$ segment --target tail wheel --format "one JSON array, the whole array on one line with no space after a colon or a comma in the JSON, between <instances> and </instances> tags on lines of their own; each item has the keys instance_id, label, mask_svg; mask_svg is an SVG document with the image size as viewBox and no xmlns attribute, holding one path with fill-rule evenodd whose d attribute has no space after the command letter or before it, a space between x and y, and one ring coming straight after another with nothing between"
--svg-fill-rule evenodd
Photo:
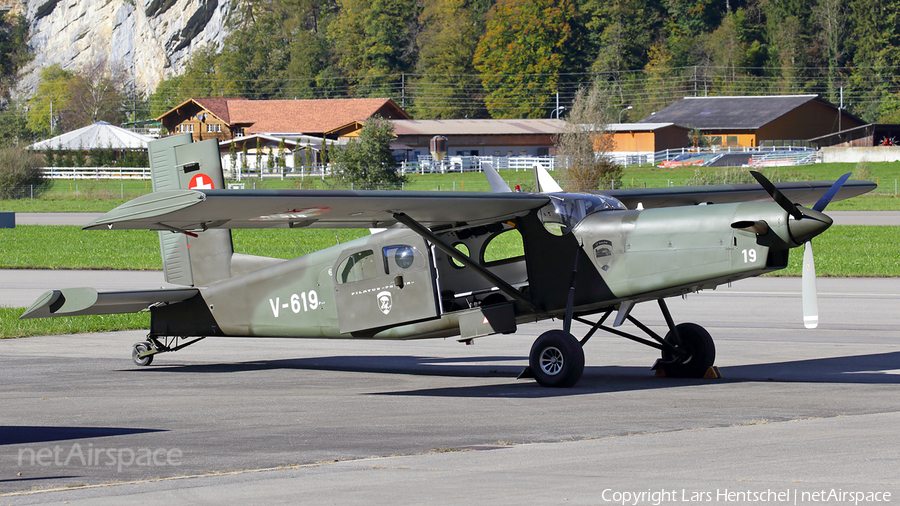
<instances>
[{"instance_id":1,"label":"tail wheel","mask_svg":"<svg viewBox=\"0 0 900 506\"><path fill-rule=\"evenodd\" d=\"M662 355L663 367L668 376L684 378L702 378L715 361L715 347L711 336L702 326L692 323L683 323L676 326L678 340L671 331L665 336L665 341L673 345L683 353L679 356L667 350L663 350Z\"/></svg>"},{"instance_id":2,"label":"tail wheel","mask_svg":"<svg viewBox=\"0 0 900 506\"><path fill-rule=\"evenodd\" d=\"M151 350L152 346L150 342L140 342L133 345L132 358L134 363L139 366L147 366L152 363L154 355L149 355L141 357L140 354L144 353Z\"/></svg>"},{"instance_id":3,"label":"tail wheel","mask_svg":"<svg viewBox=\"0 0 900 506\"><path fill-rule=\"evenodd\" d=\"M561 330L553 330L543 333L533 344L530 355L530 368L537 382L542 386L566 388L575 385L582 376L584 368L584 355L582 347L576 338L570 334Z\"/></svg>"}]
</instances>

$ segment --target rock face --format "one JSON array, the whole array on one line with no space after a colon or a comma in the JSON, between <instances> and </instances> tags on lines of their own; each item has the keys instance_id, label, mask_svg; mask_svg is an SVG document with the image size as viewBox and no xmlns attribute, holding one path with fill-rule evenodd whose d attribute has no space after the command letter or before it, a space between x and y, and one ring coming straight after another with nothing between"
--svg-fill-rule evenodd
<instances>
[{"instance_id":1,"label":"rock face","mask_svg":"<svg viewBox=\"0 0 900 506\"><path fill-rule=\"evenodd\" d=\"M23 0L24 15L30 24L32 36L30 44L35 57L23 75L19 92L29 96L37 86L40 69L58 62L65 70L79 70L89 63L103 59L112 67L124 71L137 92L146 94L152 92L160 81L169 76L179 74L192 51L210 44L217 48L221 47L227 34L226 21L232 9L232 0Z\"/></svg>"}]
</instances>

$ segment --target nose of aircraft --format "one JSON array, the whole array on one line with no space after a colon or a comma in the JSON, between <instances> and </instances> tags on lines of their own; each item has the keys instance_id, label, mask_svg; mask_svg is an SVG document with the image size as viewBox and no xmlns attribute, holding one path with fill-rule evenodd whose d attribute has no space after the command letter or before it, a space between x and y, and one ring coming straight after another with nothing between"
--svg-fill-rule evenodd
<instances>
[{"instance_id":1,"label":"nose of aircraft","mask_svg":"<svg viewBox=\"0 0 900 506\"><path fill-rule=\"evenodd\" d=\"M790 234L795 243L799 245L804 243L823 232L831 226L833 221L830 217L821 212L811 209L799 207L802 213L802 219L794 219L792 215L789 218L789 228Z\"/></svg>"}]
</instances>

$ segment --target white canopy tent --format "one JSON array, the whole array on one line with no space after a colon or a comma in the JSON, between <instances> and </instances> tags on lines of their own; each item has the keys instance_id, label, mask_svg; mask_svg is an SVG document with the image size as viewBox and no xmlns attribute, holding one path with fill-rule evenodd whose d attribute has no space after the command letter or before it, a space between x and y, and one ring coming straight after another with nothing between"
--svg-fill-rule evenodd
<instances>
[{"instance_id":1,"label":"white canopy tent","mask_svg":"<svg viewBox=\"0 0 900 506\"><path fill-rule=\"evenodd\" d=\"M115 126L103 121L99 121L93 124L31 145L28 149L37 150L53 149L66 150L95 150L100 149L123 150L129 149L133 150L146 149L148 141L153 140L152 137L142 135L126 129Z\"/></svg>"}]
</instances>

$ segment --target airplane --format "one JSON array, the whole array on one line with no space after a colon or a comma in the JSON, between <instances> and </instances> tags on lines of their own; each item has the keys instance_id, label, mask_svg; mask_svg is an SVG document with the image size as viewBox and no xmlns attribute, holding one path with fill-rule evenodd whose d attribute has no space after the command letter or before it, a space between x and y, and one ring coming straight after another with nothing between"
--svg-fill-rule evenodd
<instances>
[{"instance_id":1,"label":"airplane","mask_svg":"<svg viewBox=\"0 0 900 506\"><path fill-rule=\"evenodd\" d=\"M157 354L177 351L210 336L379 339L456 338L468 344L483 336L515 333L520 325L547 319L560 319L561 327L542 333L534 342L522 375L546 387L573 387L584 372L584 344L599 330L657 349L656 371L670 377L701 378L710 372L716 358L712 336L699 324L675 323L664 300L787 267L789 250L804 245L803 310L806 327L818 324L811 240L833 223L822 211L828 203L872 191L874 182L848 180L850 173L835 182L773 183L756 171L757 184L632 189L582 193L564 193L545 171L536 171L542 193L512 192L494 171L487 171L494 192L295 190L226 190L216 140L192 142L190 134L178 134L148 143L153 192L120 205L83 228L91 230L144 229L158 231L166 281L182 288L109 292L75 288L47 291L20 318L151 312L148 339L133 345L132 360L139 366L149 366ZM294 229L321 228L372 228L379 232L288 260L234 253L230 229L273 227ZM630 314L635 304L656 301L669 331L662 337ZM571 334L574 320L591 328L581 339ZM628 321L646 336L618 328Z\"/></svg>"}]
</instances>

